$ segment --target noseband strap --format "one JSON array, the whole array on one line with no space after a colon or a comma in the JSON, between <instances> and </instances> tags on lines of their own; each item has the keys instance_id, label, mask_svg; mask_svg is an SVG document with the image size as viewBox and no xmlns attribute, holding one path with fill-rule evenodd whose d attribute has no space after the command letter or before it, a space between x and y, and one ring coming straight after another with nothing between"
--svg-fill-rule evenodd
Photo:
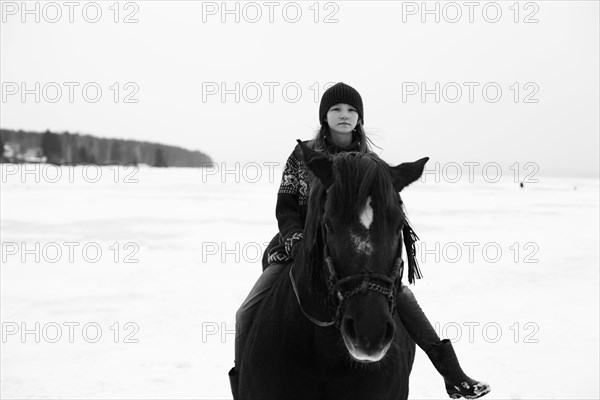
<instances>
[{"instance_id":1,"label":"noseband strap","mask_svg":"<svg viewBox=\"0 0 600 400\"><path fill-rule=\"evenodd\" d=\"M391 315L395 312L396 302L396 295L401 279L403 272L403 261L401 257L401 247L399 247L399 254L394 263L391 275L389 276L381 274L369 273L354 274L344 278L338 279L332 259L329 255L325 238L325 232L323 232L324 244L324 256L327 267L328 274L329 300L330 305L334 314L334 322L339 328L343 315L343 306L345 301L358 294L366 294L369 290L384 295L388 300L388 304ZM354 281L359 283L349 290L344 290L345 285Z\"/></svg>"}]
</instances>

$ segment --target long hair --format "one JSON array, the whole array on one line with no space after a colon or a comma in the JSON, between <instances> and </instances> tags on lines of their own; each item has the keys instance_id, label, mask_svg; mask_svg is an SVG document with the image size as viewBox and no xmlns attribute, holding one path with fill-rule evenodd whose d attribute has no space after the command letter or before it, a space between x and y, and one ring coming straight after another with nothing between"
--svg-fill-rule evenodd
<instances>
[{"instance_id":1,"label":"long hair","mask_svg":"<svg viewBox=\"0 0 600 400\"><path fill-rule=\"evenodd\" d=\"M315 136L307 144L308 147L316 151L327 153L328 147L332 145L332 141L328 139L330 132L330 128L326 121L323 121L321 127L315 132ZM372 140L368 138L364 130L361 119L359 120L353 132L353 142L359 142L358 151L362 153L373 153L372 146L379 147L374 144ZM306 169L305 168L304 177L308 187L308 194L312 193L313 184L316 178L310 170Z\"/></svg>"},{"instance_id":2,"label":"long hair","mask_svg":"<svg viewBox=\"0 0 600 400\"><path fill-rule=\"evenodd\" d=\"M317 151L325 152L328 146L326 139L329 138L330 130L329 126L325 120L315 134L313 138L308 145L313 149ZM359 141L359 151L366 153L372 152L372 146L377 147L371 139L367 137L361 120L359 120L353 132L353 141Z\"/></svg>"}]
</instances>

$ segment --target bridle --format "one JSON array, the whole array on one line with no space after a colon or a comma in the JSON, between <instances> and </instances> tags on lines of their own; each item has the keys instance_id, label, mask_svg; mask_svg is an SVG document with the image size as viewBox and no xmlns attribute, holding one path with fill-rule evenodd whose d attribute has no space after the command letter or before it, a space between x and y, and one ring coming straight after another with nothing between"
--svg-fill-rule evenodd
<instances>
[{"instance_id":1,"label":"bridle","mask_svg":"<svg viewBox=\"0 0 600 400\"><path fill-rule=\"evenodd\" d=\"M323 223L322 228L322 233L324 261L326 265L328 290L328 302L334 317L331 321L321 321L315 318L305 311L301 303L297 287L293 275L293 264L290 270L289 275L296 298L300 308L304 315L313 323L318 326L325 327L334 325L339 328L343 317L343 306L346 301L357 294L364 294L371 291L384 295L387 299L390 312L393 316L396 304L396 294L400 284L403 273L403 261L401 255L402 246L399 243L398 250L398 254L394 262L392 272L390 276L381 274L371 273L365 273L355 274L339 279L335 269L333 260L329 253L327 246L326 233L326 229ZM359 282L353 287L347 284L352 282ZM350 289L345 289L348 285Z\"/></svg>"}]
</instances>

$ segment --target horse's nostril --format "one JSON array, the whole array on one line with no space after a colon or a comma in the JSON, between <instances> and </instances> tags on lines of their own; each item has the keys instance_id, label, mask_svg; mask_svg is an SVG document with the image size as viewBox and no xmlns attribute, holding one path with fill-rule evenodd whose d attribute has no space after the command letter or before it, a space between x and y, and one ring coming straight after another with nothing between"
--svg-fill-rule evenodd
<instances>
[{"instance_id":1,"label":"horse's nostril","mask_svg":"<svg viewBox=\"0 0 600 400\"><path fill-rule=\"evenodd\" d=\"M353 318L348 317L344 319L343 323L343 327L344 331L350 338L355 339L356 339L355 323Z\"/></svg>"}]
</instances>

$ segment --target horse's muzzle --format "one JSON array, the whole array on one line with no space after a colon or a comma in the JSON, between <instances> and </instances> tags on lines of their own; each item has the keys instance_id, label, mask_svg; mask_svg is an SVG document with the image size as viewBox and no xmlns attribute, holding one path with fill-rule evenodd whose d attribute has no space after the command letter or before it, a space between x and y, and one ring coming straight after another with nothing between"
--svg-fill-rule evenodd
<instances>
[{"instance_id":1,"label":"horse's muzzle","mask_svg":"<svg viewBox=\"0 0 600 400\"><path fill-rule=\"evenodd\" d=\"M340 327L343 340L349 353L356 361L369 363L380 361L385 356L391 345L395 332L395 327L390 313L386 306L371 304L374 307L370 307L362 302L353 305L356 307L349 307L344 314Z\"/></svg>"}]
</instances>

